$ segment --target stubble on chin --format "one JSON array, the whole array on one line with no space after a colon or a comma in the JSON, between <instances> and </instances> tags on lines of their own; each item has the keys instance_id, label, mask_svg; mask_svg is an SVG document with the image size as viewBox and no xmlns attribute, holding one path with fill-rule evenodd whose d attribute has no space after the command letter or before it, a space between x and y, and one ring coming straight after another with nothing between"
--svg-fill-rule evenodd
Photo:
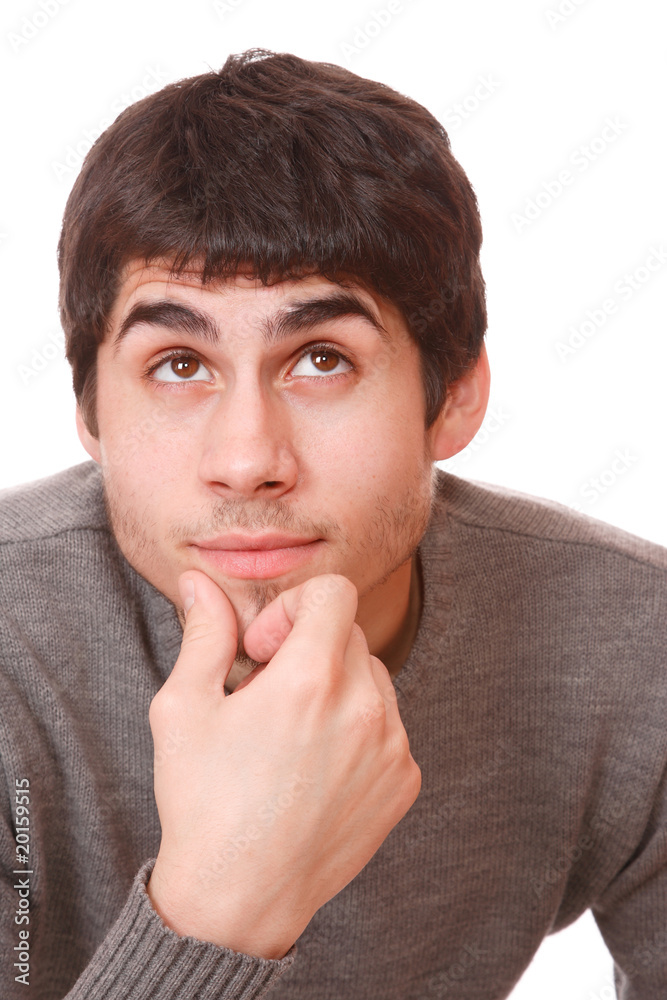
<instances>
[{"instance_id":1,"label":"stubble on chin","mask_svg":"<svg viewBox=\"0 0 667 1000\"><path fill-rule=\"evenodd\" d=\"M144 519L135 514L133 509L121 504L117 498L112 484L104 477L103 499L107 518L114 537L123 555L134 570L155 586L147 570L153 560L156 549L155 543L143 526L151 522L148 513ZM246 629L258 614L285 588L274 581L240 581L243 591L240 595L235 594L233 588L220 587L228 597L236 613L238 631L237 660L244 665L258 665L244 652L243 641ZM182 607L172 601L181 627L185 627L185 616ZM179 537L183 531L179 529Z\"/></svg>"},{"instance_id":2,"label":"stubble on chin","mask_svg":"<svg viewBox=\"0 0 667 1000\"><path fill-rule=\"evenodd\" d=\"M249 656L245 651L244 644L245 632L249 626L265 607L269 604L286 588L281 584L270 581L243 581L245 594L240 608L236 602L232 601L237 619L238 635L237 648L235 663L248 672L259 664Z\"/></svg>"}]
</instances>

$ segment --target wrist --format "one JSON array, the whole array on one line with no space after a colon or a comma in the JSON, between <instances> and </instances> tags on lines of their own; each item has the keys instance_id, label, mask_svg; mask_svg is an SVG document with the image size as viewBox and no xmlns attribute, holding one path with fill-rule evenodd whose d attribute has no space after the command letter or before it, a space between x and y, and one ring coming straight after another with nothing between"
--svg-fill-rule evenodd
<instances>
[{"instance_id":1,"label":"wrist","mask_svg":"<svg viewBox=\"0 0 667 1000\"><path fill-rule=\"evenodd\" d=\"M178 879L171 873L165 872L158 859L146 887L152 906L164 924L181 937L190 937L241 953L264 959L278 960L284 957L305 927L305 923L297 929L291 929L291 921L284 915L280 915L279 901L275 899L268 905L258 906L248 898L235 902L223 887L214 885L215 880L208 885L199 877Z\"/></svg>"}]
</instances>

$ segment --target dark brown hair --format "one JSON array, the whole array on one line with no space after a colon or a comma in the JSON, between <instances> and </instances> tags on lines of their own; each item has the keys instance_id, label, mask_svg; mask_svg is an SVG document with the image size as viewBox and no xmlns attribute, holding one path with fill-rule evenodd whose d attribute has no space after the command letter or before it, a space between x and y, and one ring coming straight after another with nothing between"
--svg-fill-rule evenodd
<instances>
[{"instance_id":1,"label":"dark brown hair","mask_svg":"<svg viewBox=\"0 0 667 1000\"><path fill-rule=\"evenodd\" d=\"M124 266L132 260L168 261L174 274L196 270L204 282L245 271L267 284L316 272L333 281L352 278L396 304L420 349L428 426L434 421L444 401L446 387L473 366L481 350L486 323L484 284L478 260L482 236L476 198L466 175L452 155L446 131L424 107L388 87L333 65L255 49L228 58L221 70L174 82L125 110L91 148L67 202L58 250L61 280L60 308L75 393L89 430L97 437L95 398L97 348L108 332L108 318L121 285Z\"/></svg>"}]
</instances>

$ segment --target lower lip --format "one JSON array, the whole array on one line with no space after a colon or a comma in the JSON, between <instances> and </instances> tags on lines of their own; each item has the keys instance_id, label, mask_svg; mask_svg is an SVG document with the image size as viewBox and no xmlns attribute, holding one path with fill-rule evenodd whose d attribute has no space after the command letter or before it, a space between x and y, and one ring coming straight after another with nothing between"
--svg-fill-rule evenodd
<instances>
[{"instance_id":1,"label":"lower lip","mask_svg":"<svg viewBox=\"0 0 667 1000\"><path fill-rule=\"evenodd\" d=\"M302 545L272 549L231 550L206 548L199 546L192 546L208 563L226 576L242 579L267 579L280 576L302 565L310 560L324 543L321 539Z\"/></svg>"}]
</instances>

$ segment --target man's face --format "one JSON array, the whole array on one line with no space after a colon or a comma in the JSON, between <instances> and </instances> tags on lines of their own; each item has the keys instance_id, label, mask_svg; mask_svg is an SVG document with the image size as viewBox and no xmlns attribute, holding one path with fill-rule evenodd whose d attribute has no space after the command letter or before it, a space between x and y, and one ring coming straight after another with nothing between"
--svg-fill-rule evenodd
<instances>
[{"instance_id":1,"label":"man's face","mask_svg":"<svg viewBox=\"0 0 667 1000\"><path fill-rule=\"evenodd\" d=\"M333 572L347 576L359 589L361 619L364 606L380 607L406 579L405 568L426 527L432 502L433 472L417 348L394 306L354 285L343 288L319 276L267 286L245 276L203 287L196 275L172 280L165 269L138 264L128 269L111 317L111 331L98 350L97 408L100 444L91 451L102 465L109 516L118 544L131 565L179 608L177 579L185 569L202 569L225 591L236 611L241 633L262 607L279 592L317 574Z\"/></svg>"}]
</instances>

